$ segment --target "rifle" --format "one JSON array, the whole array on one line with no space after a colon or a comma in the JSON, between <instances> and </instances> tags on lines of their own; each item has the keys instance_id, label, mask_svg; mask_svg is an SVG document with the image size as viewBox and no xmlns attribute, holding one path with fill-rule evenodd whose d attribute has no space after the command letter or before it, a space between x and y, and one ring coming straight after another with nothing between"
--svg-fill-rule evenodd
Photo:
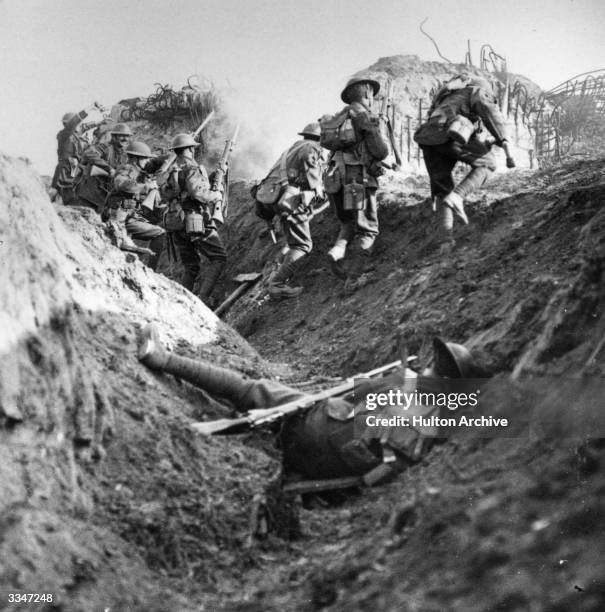
<instances>
[{"instance_id":1,"label":"rifle","mask_svg":"<svg viewBox=\"0 0 605 612\"><path fill-rule=\"evenodd\" d=\"M231 419L221 419L214 421L191 423L191 428L198 433L205 435L223 435L240 433L275 422L289 415L295 414L322 400L346 394L354 389L355 379L372 377L401 366L403 361L398 360L365 373L348 378L341 384L335 387L310 394L298 399L272 408L251 410L244 416Z\"/></svg>"},{"instance_id":2,"label":"rifle","mask_svg":"<svg viewBox=\"0 0 605 612\"><path fill-rule=\"evenodd\" d=\"M223 191L223 196L221 201L215 204L212 216L212 220L219 224L223 224L227 206L227 189L226 180L228 168L229 157L236 143L240 127L238 123L231 140L226 140L224 149L215 171L211 187L211 191Z\"/></svg>"},{"instance_id":3,"label":"rifle","mask_svg":"<svg viewBox=\"0 0 605 612\"><path fill-rule=\"evenodd\" d=\"M163 163L159 170L155 173L156 179L160 179L170 168L176 159L176 153L173 152L169 156ZM206 126L212 118L214 114L215 110L212 110L207 116L197 129L192 133L192 137L195 139L201 132Z\"/></svg>"},{"instance_id":4,"label":"rifle","mask_svg":"<svg viewBox=\"0 0 605 612\"><path fill-rule=\"evenodd\" d=\"M391 123L388 112L389 107L393 107L393 83L392 79L388 79L386 88L386 92L382 99L380 114L385 120L387 129L388 137L393 153L395 164L382 163L390 169L397 170L401 167L402 163L401 157L397 145L394 134L393 126Z\"/></svg>"}]
</instances>

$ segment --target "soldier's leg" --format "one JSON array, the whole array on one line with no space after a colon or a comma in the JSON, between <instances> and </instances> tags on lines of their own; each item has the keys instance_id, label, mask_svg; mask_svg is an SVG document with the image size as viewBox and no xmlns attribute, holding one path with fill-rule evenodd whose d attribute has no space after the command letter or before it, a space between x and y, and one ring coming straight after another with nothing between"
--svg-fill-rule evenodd
<instances>
[{"instance_id":1,"label":"soldier's leg","mask_svg":"<svg viewBox=\"0 0 605 612\"><path fill-rule=\"evenodd\" d=\"M467 175L452 191L464 199L483 185L494 171L496 167L495 155L493 151L492 146L472 138L467 145L463 146L457 145L460 149L457 155L459 160L470 165L472 169Z\"/></svg>"},{"instance_id":2,"label":"soldier's leg","mask_svg":"<svg viewBox=\"0 0 605 612\"><path fill-rule=\"evenodd\" d=\"M212 307L211 300L212 293L225 268L227 255L225 247L217 231L215 229L204 235L204 237L195 241L194 244L199 254L203 255L209 260L209 264L205 266L198 296L207 306Z\"/></svg>"},{"instance_id":3,"label":"soldier's leg","mask_svg":"<svg viewBox=\"0 0 605 612\"><path fill-rule=\"evenodd\" d=\"M357 217L356 222L357 228L357 232L360 236L360 248L365 255L370 255L372 251L374 243L379 232L378 215L378 208L376 195L377 189L370 187L365 189L365 205L364 210L357 211Z\"/></svg>"},{"instance_id":4,"label":"soldier's leg","mask_svg":"<svg viewBox=\"0 0 605 612\"><path fill-rule=\"evenodd\" d=\"M271 277L269 281L268 291L271 296L277 298L286 298L295 297L302 292L302 287L293 287L288 285L287 282L294 274L300 260L311 251L313 245L310 230L309 221L298 221L295 219L283 219L282 226L287 242L289 248L281 265Z\"/></svg>"},{"instance_id":5,"label":"soldier's leg","mask_svg":"<svg viewBox=\"0 0 605 612\"><path fill-rule=\"evenodd\" d=\"M155 271L160 256L165 246L165 229L151 223L145 219L137 215L131 217L127 220L125 225L127 233L134 239L149 241L149 248L155 253L148 259L147 264L151 269Z\"/></svg>"},{"instance_id":6,"label":"soldier's leg","mask_svg":"<svg viewBox=\"0 0 605 612\"><path fill-rule=\"evenodd\" d=\"M74 205L78 205L79 201L75 193L73 186L67 187L60 187L58 190L59 194L61 197L63 204L71 206Z\"/></svg>"},{"instance_id":7,"label":"soldier's leg","mask_svg":"<svg viewBox=\"0 0 605 612\"><path fill-rule=\"evenodd\" d=\"M140 361L151 368L172 374L202 389L233 401L241 412L256 408L267 408L304 398L306 394L282 384L266 379L254 380L248 379L238 373L225 368L214 366L204 361L178 356L166 350L159 339L157 331L154 326L150 325L143 330L139 344L138 356Z\"/></svg>"},{"instance_id":8,"label":"soldier's leg","mask_svg":"<svg viewBox=\"0 0 605 612\"><path fill-rule=\"evenodd\" d=\"M443 251L450 251L454 243L453 234L453 209L444 203L444 199L454 188L452 172L457 160L450 154L447 147L441 146L426 146L422 147L425 164L429 175L431 194L435 201L439 220L437 239Z\"/></svg>"},{"instance_id":9,"label":"soldier's leg","mask_svg":"<svg viewBox=\"0 0 605 612\"><path fill-rule=\"evenodd\" d=\"M343 191L341 188L337 193L329 194L329 199L340 223L340 229L336 240L333 246L328 252L328 256L332 272L338 277L342 279L347 279L347 273L343 263L348 244L351 242L355 234L355 223L351 211L345 211L343 207Z\"/></svg>"},{"instance_id":10,"label":"soldier's leg","mask_svg":"<svg viewBox=\"0 0 605 612\"><path fill-rule=\"evenodd\" d=\"M198 275L200 270L200 259L198 251L184 231L171 232L174 245L179 254L184 271L181 283L186 289L192 292Z\"/></svg>"}]
</instances>

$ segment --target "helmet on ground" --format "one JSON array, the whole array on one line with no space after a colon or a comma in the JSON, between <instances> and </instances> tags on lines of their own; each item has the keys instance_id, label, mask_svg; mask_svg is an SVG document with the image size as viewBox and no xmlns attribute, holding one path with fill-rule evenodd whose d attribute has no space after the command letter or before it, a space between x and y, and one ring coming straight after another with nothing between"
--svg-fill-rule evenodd
<instances>
[{"instance_id":1,"label":"helmet on ground","mask_svg":"<svg viewBox=\"0 0 605 612\"><path fill-rule=\"evenodd\" d=\"M67 123L75 117L76 113L72 112L68 112L64 114L62 118L62 122L65 124Z\"/></svg>"},{"instance_id":2,"label":"helmet on ground","mask_svg":"<svg viewBox=\"0 0 605 612\"><path fill-rule=\"evenodd\" d=\"M170 149L176 149L190 147L197 147L201 144L195 140L192 135L183 133L184 134L177 134L174 138L170 147Z\"/></svg>"},{"instance_id":3,"label":"helmet on ground","mask_svg":"<svg viewBox=\"0 0 605 612\"><path fill-rule=\"evenodd\" d=\"M111 135L120 135L133 136L133 134L128 125L124 123L119 123L114 126L114 127L110 132Z\"/></svg>"},{"instance_id":4,"label":"helmet on ground","mask_svg":"<svg viewBox=\"0 0 605 612\"><path fill-rule=\"evenodd\" d=\"M347 83L341 93L341 98L346 104L350 103L349 92L350 88L354 85L362 83L368 83L372 87L374 95L378 93L380 89L380 83L376 80L365 77L358 76L356 77L352 77Z\"/></svg>"},{"instance_id":5,"label":"helmet on ground","mask_svg":"<svg viewBox=\"0 0 605 612\"><path fill-rule=\"evenodd\" d=\"M145 158L149 158L152 157L151 150L148 145L143 142L137 141L132 141L126 150L126 153L133 156Z\"/></svg>"},{"instance_id":6,"label":"helmet on ground","mask_svg":"<svg viewBox=\"0 0 605 612\"><path fill-rule=\"evenodd\" d=\"M479 378L488 376L487 371L476 363L468 349L462 345L450 342L446 342L438 337L433 338L434 362L434 369L437 375L452 378Z\"/></svg>"},{"instance_id":7,"label":"helmet on ground","mask_svg":"<svg viewBox=\"0 0 605 612\"><path fill-rule=\"evenodd\" d=\"M318 141L320 137L320 126L318 122L313 122L306 125L298 134L300 135L309 137Z\"/></svg>"}]
</instances>

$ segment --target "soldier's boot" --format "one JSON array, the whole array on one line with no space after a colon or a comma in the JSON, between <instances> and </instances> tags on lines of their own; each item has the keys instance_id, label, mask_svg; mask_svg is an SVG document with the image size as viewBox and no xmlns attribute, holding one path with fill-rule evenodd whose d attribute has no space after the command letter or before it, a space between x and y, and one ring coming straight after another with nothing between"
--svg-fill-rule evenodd
<instances>
[{"instance_id":1,"label":"soldier's boot","mask_svg":"<svg viewBox=\"0 0 605 612\"><path fill-rule=\"evenodd\" d=\"M143 330L139 339L138 354L138 359L147 366L153 369L163 369L168 361L169 354L162 345L158 335L157 330L153 325L149 324Z\"/></svg>"},{"instance_id":2,"label":"soldier's boot","mask_svg":"<svg viewBox=\"0 0 605 612\"><path fill-rule=\"evenodd\" d=\"M233 399L238 398L244 400L253 383L242 376L227 369L210 365L204 362L176 355L166 350L162 345L155 326L149 325L143 329L139 345L138 359L145 365L151 368L175 375L179 378L206 390L210 393Z\"/></svg>"},{"instance_id":3,"label":"soldier's boot","mask_svg":"<svg viewBox=\"0 0 605 612\"><path fill-rule=\"evenodd\" d=\"M165 234L160 234L162 235L157 236L150 241L149 246L150 250L155 254L149 255L147 261L147 266L154 271L156 271L159 260L162 253L165 247Z\"/></svg>"},{"instance_id":4,"label":"soldier's boot","mask_svg":"<svg viewBox=\"0 0 605 612\"><path fill-rule=\"evenodd\" d=\"M204 302L209 308L212 308L211 299L211 295L218 281L224 270L226 263L224 260L214 260L209 262L209 265L205 268L198 296L200 300Z\"/></svg>"},{"instance_id":5,"label":"soldier's boot","mask_svg":"<svg viewBox=\"0 0 605 612\"><path fill-rule=\"evenodd\" d=\"M365 255L370 256L372 255L376 238L376 234L365 234L361 236L359 245L361 250Z\"/></svg>"},{"instance_id":6,"label":"soldier's boot","mask_svg":"<svg viewBox=\"0 0 605 612\"><path fill-rule=\"evenodd\" d=\"M444 205L448 207L462 220L464 224L468 224L468 219L464 209L464 198L453 190L444 197L442 201Z\"/></svg>"},{"instance_id":7,"label":"soldier's boot","mask_svg":"<svg viewBox=\"0 0 605 612\"><path fill-rule=\"evenodd\" d=\"M270 276L268 283L268 292L271 297L275 299L284 299L297 297L304 290L299 286L290 286L287 282L293 275L296 269L298 262L306 253L298 249L292 248L287 251L283 261L279 268Z\"/></svg>"},{"instance_id":8,"label":"soldier's boot","mask_svg":"<svg viewBox=\"0 0 605 612\"><path fill-rule=\"evenodd\" d=\"M348 242L346 239L339 237L332 248L328 251L327 255L330 265L331 270L335 276L346 281L347 276L347 272L344 265L344 259Z\"/></svg>"}]
</instances>

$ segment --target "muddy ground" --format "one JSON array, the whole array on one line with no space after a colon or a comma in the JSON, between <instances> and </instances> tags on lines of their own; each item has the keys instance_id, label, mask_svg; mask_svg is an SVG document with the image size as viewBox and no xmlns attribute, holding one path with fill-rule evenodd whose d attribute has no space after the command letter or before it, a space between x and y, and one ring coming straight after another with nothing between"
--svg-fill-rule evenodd
<instances>
[{"instance_id":1,"label":"muddy ground","mask_svg":"<svg viewBox=\"0 0 605 612\"><path fill-rule=\"evenodd\" d=\"M298 507L301 535L289 540L274 534L255 542L249 540L251 499L279 477L279 459L267 434L200 440L187 427L188 422L232 414L233 409L171 377L150 373L135 360L137 332L148 319L160 324L164 340L183 354L203 356L252 376L271 375L294 383L319 377L349 375L397 358L401 342L426 365L433 334L467 344L500 378L538 376L603 377L605 350L593 354L605 332L604 299L605 226L603 160L577 162L531 174L519 171L499 176L468 206L470 226L457 228L457 250L448 260L440 257L431 236L435 223L423 178L388 181L381 196L381 232L375 255L359 284L350 288L330 275L324 256L338 229L329 210L313 221L316 246L298 279L306 291L294 301L269 302L261 285L225 317L244 338L222 324L189 293L108 245L96 219L52 206L25 163L2 158L2 202L12 223L2 228L3 247L11 246L2 284L3 328L12 330L2 344L1 392L2 478L6 484L0 505L0 589L6 610L24 610L23 605L7 606L7 592L53 591L54 601L34 609L70 611L117 610L408 610L597 611L605 606L603 561L605 446L600 438L538 432L511 439L453 439L434 447L422 462L386 485L335 497L311 508ZM245 183L233 186L230 222L223 230L230 247L230 270L219 291L225 296L236 286L227 279L238 272L269 271L278 252L262 223L253 217Z\"/></svg>"}]
</instances>

